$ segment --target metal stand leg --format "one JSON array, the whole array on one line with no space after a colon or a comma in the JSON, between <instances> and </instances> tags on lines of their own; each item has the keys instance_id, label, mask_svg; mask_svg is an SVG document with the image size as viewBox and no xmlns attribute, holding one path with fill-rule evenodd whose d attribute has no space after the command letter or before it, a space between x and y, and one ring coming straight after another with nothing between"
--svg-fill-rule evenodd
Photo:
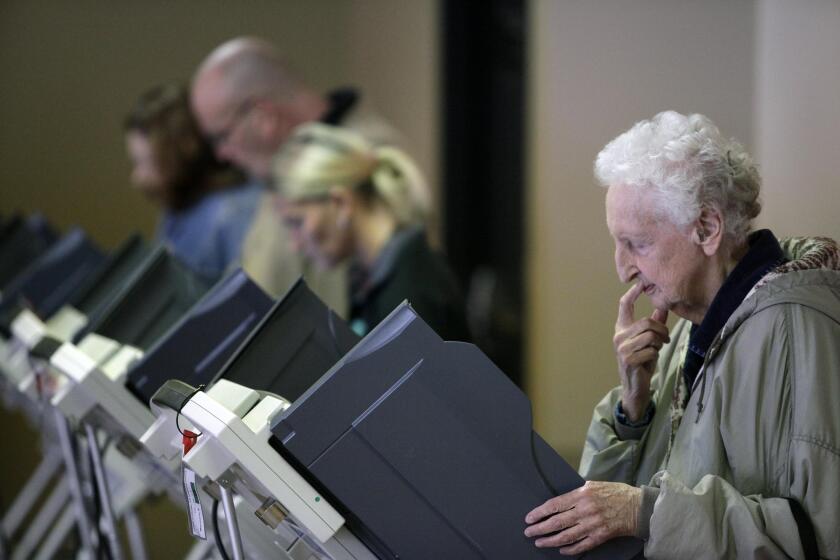
<instances>
[{"instance_id":1,"label":"metal stand leg","mask_svg":"<svg viewBox=\"0 0 840 560\"><path fill-rule=\"evenodd\" d=\"M75 456L72 443L72 437L68 423L60 411L56 408L54 412L56 419L56 429L58 433L65 465L66 476L73 502L76 516L76 521L80 537L81 547L92 555L95 551L92 539L91 525L86 510Z\"/></svg>"},{"instance_id":2,"label":"metal stand leg","mask_svg":"<svg viewBox=\"0 0 840 560\"><path fill-rule=\"evenodd\" d=\"M233 499L233 493L223 485L219 485L221 496L221 500L224 510L225 517L231 544L233 560L243 560L244 558L240 532L238 526Z\"/></svg>"},{"instance_id":3,"label":"metal stand leg","mask_svg":"<svg viewBox=\"0 0 840 560\"><path fill-rule=\"evenodd\" d=\"M33 508L38 498L44 491L51 480L60 469L62 462L59 453L49 452L44 458L18 494L11 506L2 518L2 533L10 538L17 532L29 511Z\"/></svg>"},{"instance_id":4,"label":"metal stand leg","mask_svg":"<svg viewBox=\"0 0 840 560\"><path fill-rule=\"evenodd\" d=\"M145 546L142 528L141 524L136 512L131 508L123 516L125 522L133 560L147 560L148 558Z\"/></svg>"},{"instance_id":5,"label":"metal stand leg","mask_svg":"<svg viewBox=\"0 0 840 560\"><path fill-rule=\"evenodd\" d=\"M94 471L94 476L99 494L101 508L104 515L104 521L110 548L113 560L122 560L123 558L115 516L113 511L111 499L106 477L94 428L88 424L84 425L87 438L89 451L92 459Z\"/></svg>"},{"instance_id":6,"label":"metal stand leg","mask_svg":"<svg viewBox=\"0 0 840 560\"><path fill-rule=\"evenodd\" d=\"M55 558L59 549L73 528L74 522L72 509L68 504L62 511L60 516L56 522L52 525L46 538L41 545L33 559L34 560L51 560ZM75 558L78 560L83 560L91 556L83 554Z\"/></svg>"},{"instance_id":7,"label":"metal stand leg","mask_svg":"<svg viewBox=\"0 0 840 560\"><path fill-rule=\"evenodd\" d=\"M61 480L53 490L26 530L20 541L14 549L12 560L22 560L33 557L31 552L35 551L44 538L46 534L53 530L53 524L54 520L62 510L71 511L68 502L71 494L66 480Z\"/></svg>"},{"instance_id":8,"label":"metal stand leg","mask_svg":"<svg viewBox=\"0 0 840 560\"><path fill-rule=\"evenodd\" d=\"M215 559L216 557L214 553L215 549L211 541L205 540L199 540L192 546L184 560L200 560Z\"/></svg>"}]
</instances>

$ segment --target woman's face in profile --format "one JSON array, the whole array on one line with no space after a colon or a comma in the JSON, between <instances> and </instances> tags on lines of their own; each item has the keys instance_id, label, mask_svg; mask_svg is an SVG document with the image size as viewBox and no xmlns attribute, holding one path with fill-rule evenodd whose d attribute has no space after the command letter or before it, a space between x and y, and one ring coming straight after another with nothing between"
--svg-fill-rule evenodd
<instances>
[{"instance_id":1,"label":"woman's face in profile","mask_svg":"<svg viewBox=\"0 0 840 560\"><path fill-rule=\"evenodd\" d=\"M127 153L131 163L131 171L130 178L133 185L137 189L152 202L160 206L166 206L168 186L159 162L155 154L154 148L148 136L140 131L129 131L126 135L126 145Z\"/></svg>"},{"instance_id":2,"label":"woman's face in profile","mask_svg":"<svg viewBox=\"0 0 840 560\"><path fill-rule=\"evenodd\" d=\"M340 263L351 254L352 236L347 218L342 217L338 203L330 197L294 202L286 201L279 204L282 218L289 232L293 250L297 253L308 258L321 269L329 269Z\"/></svg>"}]
</instances>

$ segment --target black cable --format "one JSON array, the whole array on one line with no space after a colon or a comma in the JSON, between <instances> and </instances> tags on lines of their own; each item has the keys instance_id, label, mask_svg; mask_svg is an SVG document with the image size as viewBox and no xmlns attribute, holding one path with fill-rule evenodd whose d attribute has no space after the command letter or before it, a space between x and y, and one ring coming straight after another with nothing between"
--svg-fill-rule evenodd
<instances>
[{"instance_id":1,"label":"black cable","mask_svg":"<svg viewBox=\"0 0 840 560\"><path fill-rule=\"evenodd\" d=\"M183 437L187 438L198 437L200 433L196 434L193 436L189 436L180 429L179 423L179 419L183 408L190 400L193 396L204 389L205 385L201 384L187 397L183 400L177 411L176 416L176 428Z\"/></svg>"},{"instance_id":2,"label":"black cable","mask_svg":"<svg viewBox=\"0 0 840 560\"><path fill-rule=\"evenodd\" d=\"M218 520L218 514L219 500L214 500L212 508L212 520L215 542L221 556L223 560L230 560L224 547L221 537Z\"/></svg>"},{"instance_id":3,"label":"black cable","mask_svg":"<svg viewBox=\"0 0 840 560\"><path fill-rule=\"evenodd\" d=\"M91 487L93 503L93 511L92 520L95 525L94 529L97 535L97 547L96 556L99 560L104 557L108 560L113 560L110 548L101 526L101 518L103 514L101 506L99 487L96 481L95 470L92 453L99 451L88 448L87 453L87 470L92 479L88 481ZM97 438L94 436L94 440L98 444Z\"/></svg>"},{"instance_id":4,"label":"black cable","mask_svg":"<svg viewBox=\"0 0 840 560\"><path fill-rule=\"evenodd\" d=\"M91 455L92 451L86 446L84 450L85 464L85 476L87 476L91 494L91 501L88 510L93 527L97 537L96 546L97 544L96 558L101 559L103 554L102 550L103 536L100 525L100 517L101 513L98 487L94 479L93 460Z\"/></svg>"}]
</instances>

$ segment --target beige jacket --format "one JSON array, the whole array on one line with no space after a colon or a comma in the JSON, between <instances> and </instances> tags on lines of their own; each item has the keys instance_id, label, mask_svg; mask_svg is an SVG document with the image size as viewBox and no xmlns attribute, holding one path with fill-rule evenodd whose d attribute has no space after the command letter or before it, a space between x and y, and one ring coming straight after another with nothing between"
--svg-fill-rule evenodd
<instances>
[{"instance_id":1,"label":"beige jacket","mask_svg":"<svg viewBox=\"0 0 840 560\"><path fill-rule=\"evenodd\" d=\"M682 320L673 329L670 342L661 352L652 385L656 410L652 422L635 435L615 423L614 411L621 389L614 389L596 407L585 446L580 472L586 479L622 481L639 486L650 484L642 510L652 510L645 552L647 558L805 558L796 514L797 502L813 526L821 558L840 559L840 250L831 240L798 240L782 243L792 261L765 277L732 315L710 348L686 408L673 404L675 387L681 375L690 324Z\"/></svg>"}]
</instances>

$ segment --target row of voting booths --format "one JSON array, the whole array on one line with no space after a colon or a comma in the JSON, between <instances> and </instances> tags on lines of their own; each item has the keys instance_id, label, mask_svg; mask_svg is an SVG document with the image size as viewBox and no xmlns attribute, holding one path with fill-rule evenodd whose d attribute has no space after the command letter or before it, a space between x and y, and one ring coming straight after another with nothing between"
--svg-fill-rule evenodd
<instances>
[{"instance_id":1,"label":"row of voting booths","mask_svg":"<svg viewBox=\"0 0 840 560\"><path fill-rule=\"evenodd\" d=\"M165 496L184 509L184 524L170 530L187 531L196 538L187 558L376 559L550 558L558 552L538 549L523 535L525 514L547 499L584 483L533 429L529 400L474 344L440 339L406 301L361 339L300 280L280 299L271 299L240 269L211 286L193 274L164 249L133 235L113 251L105 251L77 227L62 234L39 215L0 217L0 387L4 406L21 411L41 434L42 462L2 514L2 554L9 559L52 558L69 538L78 544L77 558L146 559L145 536L135 509L150 496ZM642 550L640 541L622 538L604 545L585 558L632 558ZM129 538L119 538L121 525Z\"/></svg>"}]
</instances>

